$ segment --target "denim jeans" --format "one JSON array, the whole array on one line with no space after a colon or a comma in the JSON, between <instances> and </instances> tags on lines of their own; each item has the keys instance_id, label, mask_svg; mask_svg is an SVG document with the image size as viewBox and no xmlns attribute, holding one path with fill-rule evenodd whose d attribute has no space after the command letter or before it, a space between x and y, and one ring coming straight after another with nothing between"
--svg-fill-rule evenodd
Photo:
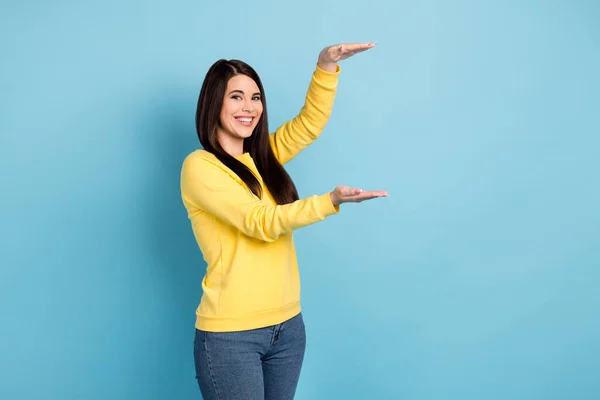
<instances>
[{"instance_id":1,"label":"denim jeans","mask_svg":"<svg viewBox=\"0 0 600 400\"><path fill-rule=\"evenodd\" d=\"M204 400L282 400L293 399L301 370L306 344L305 327L301 313L281 324L253 330L230 332L209 332L196 330L194 342L194 355L197 380Z\"/></svg>"}]
</instances>

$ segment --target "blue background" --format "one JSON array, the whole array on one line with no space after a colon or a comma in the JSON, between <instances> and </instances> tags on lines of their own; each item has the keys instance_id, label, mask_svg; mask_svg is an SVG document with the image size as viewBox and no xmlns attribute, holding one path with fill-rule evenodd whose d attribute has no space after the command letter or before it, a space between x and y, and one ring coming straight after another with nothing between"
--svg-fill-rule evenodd
<instances>
[{"instance_id":1,"label":"blue background","mask_svg":"<svg viewBox=\"0 0 600 400\"><path fill-rule=\"evenodd\" d=\"M299 111L321 47L341 42L378 41L378 47L344 62L333 116L320 140L287 166L303 197L328 191L340 184L390 191L390 198L342 206L342 214L296 232L309 342L297 399L600 399L600 138L600 6L594 1L305 1L301 2L91 1L3 1L0 17L0 168L1 174L0 223L0 399L199 399L192 358L193 324L204 266L178 193L182 158L199 146L193 125L197 96L206 70L218 58L240 58L255 67L265 83L272 130Z\"/></svg>"}]
</instances>

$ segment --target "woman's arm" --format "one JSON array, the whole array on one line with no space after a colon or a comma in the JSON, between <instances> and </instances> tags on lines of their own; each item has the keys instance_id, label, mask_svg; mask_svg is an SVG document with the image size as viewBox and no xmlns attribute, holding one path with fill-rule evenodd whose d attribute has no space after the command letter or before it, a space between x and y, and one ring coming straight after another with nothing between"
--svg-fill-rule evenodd
<instances>
[{"instance_id":1,"label":"woman's arm","mask_svg":"<svg viewBox=\"0 0 600 400\"><path fill-rule=\"evenodd\" d=\"M329 216L339 212L339 207L332 204L333 199L330 193L316 195L287 204L274 206L266 204L253 194L234 174L222 167L218 161L207 158L197 153L192 153L184 161L181 173L181 190L183 201L197 208L205 210L249 236L265 241L270 242L277 240L279 236L298 228L319 222Z\"/></svg>"},{"instance_id":2,"label":"woman's arm","mask_svg":"<svg viewBox=\"0 0 600 400\"><path fill-rule=\"evenodd\" d=\"M280 126L269 138L275 155L281 164L285 164L318 138L330 117L335 97L340 69L337 63L358 53L374 47L375 43L359 44L338 45L326 47L320 52L316 69L312 76L303 107L296 117Z\"/></svg>"}]
</instances>

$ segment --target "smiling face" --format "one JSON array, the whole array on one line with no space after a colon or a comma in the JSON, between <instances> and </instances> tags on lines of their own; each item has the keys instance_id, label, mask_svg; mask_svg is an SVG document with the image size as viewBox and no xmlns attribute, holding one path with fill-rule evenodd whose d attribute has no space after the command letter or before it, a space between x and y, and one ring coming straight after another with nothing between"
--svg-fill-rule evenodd
<instances>
[{"instance_id":1,"label":"smiling face","mask_svg":"<svg viewBox=\"0 0 600 400\"><path fill-rule=\"evenodd\" d=\"M259 121L263 111L263 104L261 100L261 93L255 81L248 76L239 74L233 77L229 80L226 89L220 114L218 132L219 140L224 147L234 147L239 148L239 142L243 143L243 139L250 137Z\"/></svg>"}]
</instances>

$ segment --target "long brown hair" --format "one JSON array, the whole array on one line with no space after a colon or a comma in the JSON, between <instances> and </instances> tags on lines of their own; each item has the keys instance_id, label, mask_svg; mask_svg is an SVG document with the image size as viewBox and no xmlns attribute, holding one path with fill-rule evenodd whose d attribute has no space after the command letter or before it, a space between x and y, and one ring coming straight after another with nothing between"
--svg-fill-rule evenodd
<instances>
[{"instance_id":1,"label":"long brown hair","mask_svg":"<svg viewBox=\"0 0 600 400\"><path fill-rule=\"evenodd\" d=\"M243 151L250 154L265 185L275 200L277 204L286 204L298 200L298 192L292 180L274 154L269 141L269 137L266 98L261 80L255 70L247 64L239 60L230 60L220 59L209 68L200 91L196 113L196 128L199 140L203 148L214 155L238 176L257 197L262 198L262 188L257 178L248 167L225 151L219 143L217 135L217 128L220 121L220 114L228 81L234 76L242 74L254 80L260 90L263 112L251 136L243 141Z\"/></svg>"}]
</instances>

